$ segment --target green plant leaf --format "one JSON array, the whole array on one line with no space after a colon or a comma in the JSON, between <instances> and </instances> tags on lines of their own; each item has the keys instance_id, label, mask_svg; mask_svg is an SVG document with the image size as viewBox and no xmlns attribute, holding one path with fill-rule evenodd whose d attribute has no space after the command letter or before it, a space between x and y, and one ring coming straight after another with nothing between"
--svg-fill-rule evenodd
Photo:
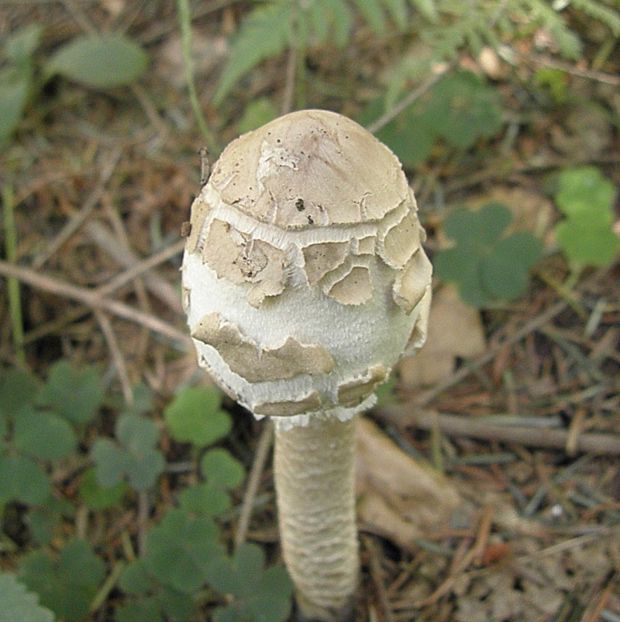
<instances>
[{"instance_id":1,"label":"green plant leaf","mask_svg":"<svg viewBox=\"0 0 620 622\"><path fill-rule=\"evenodd\" d=\"M70 421L77 424L83 424L89 422L94 416L102 404L104 393L99 373L94 367L86 365L77 368L67 361L61 359L51 367L45 385L37 397L37 403L50 408Z\"/></svg>"},{"instance_id":2,"label":"green plant leaf","mask_svg":"<svg viewBox=\"0 0 620 622\"><path fill-rule=\"evenodd\" d=\"M124 476L131 467L129 456L116 444L109 439L105 438L96 440L91 450L91 457L95 464L95 470L97 483L104 488L109 488L116 485L121 482Z\"/></svg>"},{"instance_id":3,"label":"green plant leaf","mask_svg":"<svg viewBox=\"0 0 620 622\"><path fill-rule=\"evenodd\" d=\"M245 108L242 116L237 125L238 133L241 134L255 129L265 124L278 116L278 110L268 97L263 97L256 100L251 100Z\"/></svg>"},{"instance_id":4,"label":"green plant leaf","mask_svg":"<svg viewBox=\"0 0 620 622\"><path fill-rule=\"evenodd\" d=\"M483 307L505 300L511 300L522 294L527 287L530 269L538 259L542 251L542 244L529 233L521 232L505 236L505 231L512 220L511 212L504 205L492 203L484 206L479 211L472 211L462 208L451 213L444 226L445 233L454 240L455 246L437 253L434 259L435 273L444 280L456 283L463 300L472 306Z\"/></svg>"},{"instance_id":5,"label":"green plant leaf","mask_svg":"<svg viewBox=\"0 0 620 622\"><path fill-rule=\"evenodd\" d=\"M586 214L572 217L558 224L555 230L556 240L570 261L580 266L606 266L612 263L620 250L620 239L614 233L610 225L597 222Z\"/></svg>"},{"instance_id":6,"label":"green plant leaf","mask_svg":"<svg viewBox=\"0 0 620 622\"><path fill-rule=\"evenodd\" d=\"M115 609L115 618L116 622L166 622L162 616L159 601L155 598L142 598L137 601L124 604Z\"/></svg>"},{"instance_id":7,"label":"green plant leaf","mask_svg":"<svg viewBox=\"0 0 620 622\"><path fill-rule=\"evenodd\" d=\"M558 178L558 189L555 195L555 199L558 206L565 215L569 217L583 214L604 213L609 219L609 225L612 221L611 209L616 191L614 185L595 167L586 166L563 171Z\"/></svg>"},{"instance_id":8,"label":"green plant leaf","mask_svg":"<svg viewBox=\"0 0 620 622\"><path fill-rule=\"evenodd\" d=\"M201 483L185 488L181 493L179 497L180 507L187 513L200 516L215 517L220 516L230 510L232 503L229 494L219 486L209 483Z\"/></svg>"},{"instance_id":9,"label":"green plant leaf","mask_svg":"<svg viewBox=\"0 0 620 622\"><path fill-rule=\"evenodd\" d=\"M33 505L45 502L51 492L51 483L44 471L34 461L24 456L0 456L0 502L18 501L27 504Z\"/></svg>"},{"instance_id":10,"label":"green plant leaf","mask_svg":"<svg viewBox=\"0 0 620 622\"><path fill-rule=\"evenodd\" d=\"M216 387L197 387L182 390L164 410L164 416L172 437L178 442L189 442L198 447L203 447L209 445L226 436L230 431L232 425L230 416L224 411L220 409L221 394Z\"/></svg>"},{"instance_id":11,"label":"green plant leaf","mask_svg":"<svg viewBox=\"0 0 620 622\"><path fill-rule=\"evenodd\" d=\"M293 586L283 566L275 566L264 570L265 559L263 551L259 546L249 543L243 543L232 557L223 557L213 560L209 566L207 573L209 585L224 594L229 594L237 597L229 606L216 609L213 622L223 622L227 620L242 620L280 622L286 620L290 613L291 599Z\"/></svg>"},{"instance_id":12,"label":"green plant leaf","mask_svg":"<svg viewBox=\"0 0 620 622\"><path fill-rule=\"evenodd\" d=\"M616 190L613 184L594 167L580 167L563 171L558 177L558 189L555 195L556 203L566 217L555 229L556 239L570 262L580 266L606 266L612 262L620 249L620 239L613 231L612 227L614 218L613 203Z\"/></svg>"},{"instance_id":13,"label":"green plant leaf","mask_svg":"<svg viewBox=\"0 0 620 622\"><path fill-rule=\"evenodd\" d=\"M98 511L118 505L128 490L126 483L120 480L120 476L111 478L117 482L111 486L102 486L98 481L95 467L85 471L82 476L79 489L80 495L85 504L89 509Z\"/></svg>"},{"instance_id":14,"label":"green plant leaf","mask_svg":"<svg viewBox=\"0 0 620 622\"><path fill-rule=\"evenodd\" d=\"M98 483L104 487L111 487L126 479L131 487L139 491L144 491L154 486L165 465L165 460L162 453L155 448L159 437L159 432L155 424L144 416L128 413L118 417L115 428L117 443L107 439L97 439L93 445L91 456L95 463L95 470Z\"/></svg>"},{"instance_id":15,"label":"green plant leaf","mask_svg":"<svg viewBox=\"0 0 620 622\"><path fill-rule=\"evenodd\" d=\"M18 65L22 65L30 62L32 55L38 46L44 28L39 24L31 23L21 28L11 35L6 43L5 50L5 55L9 60Z\"/></svg>"},{"instance_id":16,"label":"green plant leaf","mask_svg":"<svg viewBox=\"0 0 620 622\"><path fill-rule=\"evenodd\" d=\"M70 622L80 620L88 614L90 604L105 574L105 565L94 553L88 544L82 540L73 540L64 547L57 559L41 551L36 551L25 556L20 565L20 578L30 589L38 594L42 604L51 609L58 617Z\"/></svg>"},{"instance_id":17,"label":"green plant leaf","mask_svg":"<svg viewBox=\"0 0 620 622\"><path fill-rule=\"evenodd\" d=\"M368 24L376 34L381 35L385 33L386 27L386 19L381 0L355 0L355 3L358 9Z\"/></svg>"},{"instance_id":18,"label":"green plant leaf","mask_svg":"<svg viewBox=\"0 0 620 622\"><path fill-rule=\"evenodd\" d=\"M502 113L497 91L489 87L482 79L471 72L457 71L448 75L437 83L431 92L431 97L421 114L427 117L437 129L438 134L450 145L462 149L466 149L474 145L480 137L493 137L502 127Z\"/></svg>"},{"instance_id":19,"label":"green plant leaf","mask_svg":"<svg viewBox=\"0 0 620 622\"><path fill-rule=\"evenodd\" d=\"M35 396L40 386L36 378L30 373L15 368L0 371L0 416L12 417L25 406L33 404Z\"/></svg>"},{"instance_id":20,"label":"green plant leaf","mask_svg":"<svg viewBox=\"0 0 620 622\"><path fill-rule=\"evenodd\" d=\"M140 611L144 608L156 616L148 620L159 620L165 618L166 622L188 622L194 613L196 606L194 599L191 595L175 590L158 582L154 577L150 576L143 560L139 559L129 564L125 569L119 580L119 586L126 594L131 595L132 601L117 609L119 622L121 622L121 610L123 614L123 618L129 622L134 619L138 622L142 620Z\"/></svg>"},{"instance_id":21,"label":"green plant leaf","mask_svg":"<svg viewBox=\"0 0 620 622\"><path fill-rule=\"evenodd\" d=\"M245 477L245 470L243 466L237 459L233 457L229 451L223 448L215 448L206 451L201 460L200 468L203 475L208 482L223 489L234 489L242 483Z\"/></svg>"},{"instance_id":22,"label":"green plant leaf","mask_svg":"<svg viewBox=\"0 0 620 622\"><path fill-rule=\"evenodd\" d=\"M245 17L238 33L232 43L230 56L221 76L214 98L214 105L219 105L240 80L244 76L261 61L278 55L285 50L291 39L291 18L292 4L287 0L278 0L266 4L255 9Z\"/></svg>"},{"instance_id":23,"label":"green plant leaf","mask_svg":"<svg viewBox=\"0 0 620 622\"><path fill-rule=\"evenodd\" d=\"M51 57L46 69L49 74L60 74L85 86L103 89L123 86L133 83L146 71L149 60L147 53L133 40L122 34L111 34L78 36L62 47Z\"/></svg>"},{"instance_id":24,"label":"green plant leaf","mask_svg":"<svg viewBox=\"0 0 620 622\"><path fill-rule=\"evenodd\" d=\"M173 509L168 512L159 525L154 528L148 533L144 561L147 570L161 583L181 592L189 594L196 592L205 582L207 566L216 558L222 555L222 548L218 541L219 533L215 523L207 517L191 517L181 510Z\"/></svg>"},{"instance_id":25,"label":"green plant leaf","mask_svg":"<svg viewBox=\"0 0 620 622\"><path fill-rule=\"evenodd\" d=\"M140 594L146 594L154 587L154 581L149 575L143 560L137 559L127 565L123 571L119 579L119 587L127 594L139 595Z\"/></svg>"},{"instance_id":26,"label":"green plant leaf","mask_svg":"<svg viewBox=\"0 0 620 622\"><path fill-rule=\"evenodd\" d=\"M17 71L12 67L0 71L0 146L7 142L21 121L28 97L30 86L30 76Z\"/></svg>"},{"instance_id":27,"label":"green plant leaf","mask_svg":"<svg viewBox=\"0 0 620 622\"><path fill-rule=\"evenodd\" d=\"M73 429L66 420L52 412L43 410L37 410L27 405L14 416L13 441L15 446L19 451L44 460L57 460L65 457L74 452L77 446L77 438Z\"/></svg>"},{"instance_id":28,"label":"green plant leaf","mask_svg":"<svg viewBox=\"0 0 620 622\"><path fill-rule=\"evenodd\" d=\"M14 575L6 573L0 573L0 593L2 606L0 608L0 622L54 622L54 614L48 609L46 609L39 605L37 596L27 591L26 587L16 579Z\"/></svg>"},{"instance_id":29,"label":"green plant leaf","mask_svg":"<svg viewBox=\"0 0 620 622\"><path fill-rule=\"evenodd\" d=\"M460 71L447 74L431 89L378 132L377 137L388 145L405 165L413 167L418 165L429 157L434 146L439 140L452 147L459 149L470 149L481 138L494 136L502 128L502 108L496 90L490 87L480 78L471 72ZM379 117L385 109L386 96L383 96L371 104L362 116L361 123L365 124Z\"/></svg>"},{"instance_id":30,"label":"green plant leaf","mask_svg":"<svg viewBox=\"0 0 620 622\"><path fill-rule=\"evenodd\" d=\"M74 505L65 499L61 499L50 496L46 501L44 505L30 508L26 516L26 522L29 528L33 541L40 545L48 544L52 539L57 528L61 523L63 517L73 517L75 513Z\"/></svg>"}]
</instances>

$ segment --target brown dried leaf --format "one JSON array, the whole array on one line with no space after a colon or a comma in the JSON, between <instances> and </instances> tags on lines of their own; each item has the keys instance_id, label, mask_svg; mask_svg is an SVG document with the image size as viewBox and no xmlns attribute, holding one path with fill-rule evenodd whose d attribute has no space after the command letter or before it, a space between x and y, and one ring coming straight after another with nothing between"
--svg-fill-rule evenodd
<instances>
[{"instance_id":1,"label":"brown dried leaf","mask_svg":"<svg viewBox=\"0 0 620 622\"><path fill-rule=\"evenodd\" d=\"M360 418L357 422L356 432L357 454L357 492L360 499L358 510L359 516L366 529L388 538L406 548L411 549L415 538L448 526L453 513L461 504L461 498L455 487L445 478L429 466L415 460L403 451L385 435L376 425L366 418Z\"/></svg>"},{"instance_id":2,"label":"brown dried leaf","mask_svg":"<svg viewBox=\"0 0 620 622\"><path fill-rule=\"evenodd\" d=\"M456 357L474 357L485 351L486 345L479 312L462 302L455 288L451 286L444 286L435 293L432 301L427 342L416 356L403 359L400 365L400 376L402 384L407 388L433 384L449 375L453 370Z\"/></svg>"}]
</instances>

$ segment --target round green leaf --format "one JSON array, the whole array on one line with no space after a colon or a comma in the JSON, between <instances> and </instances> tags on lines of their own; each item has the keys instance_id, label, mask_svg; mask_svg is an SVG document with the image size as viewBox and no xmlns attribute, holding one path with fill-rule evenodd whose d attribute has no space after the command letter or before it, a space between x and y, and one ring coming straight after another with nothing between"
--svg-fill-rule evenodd
<instances>
[{"instance_id":1,"label":"round green leaf","mask_svg":"<svg viewBox=\"0 0 620 622\"><path fill-rule=\"evenodd\" d=\"M77 445L77 440L74 430L66 420L51 412L26 407L14 416L14 443L16 448L23 452L44 460L56 460L67 456L75 450Z\"/></svg>"},{"instance_id":2,"label":"round green leaf","mask_svg":"<svg viewBox=\"0 0 620 622\"><path fill-rule=\"evenodd\" d=\"M0 576L0 594L2 597L2 605L0 608L0 622L54 622L54 615L50 610L44 608L39 605L37 596L27 591L25 586L17 580L14 575L2 573Z\"/></svg>"},{"instance_id":3,"label":"round green leaf","mask_svg":"<svg viewBox=\"0 0 620 622\"><path fill-rule=\"evenodd\" d=\"M156 598L143 598L136 602L132 602L119 606L115 611L115 618L116 622L163 622L159 604Z\"/></svg>"},{"instance_id":4,"label":"round green leaf","mask_svg":"<svg viewBox=\"0 0 620 622\"><path fill-rule=\"evenodd\" d=\"M109 487L102 486L97 480L96 470L92 467L83 473L79 489L80 495L86 506L92 510L103 510L118 505L128 490L127 485L123 482L118 482L114 485Z\"/></svg>"},{"instance_id":5,"label":"round green leaf","mask_svg":"<svg viewBox=\"0 0 620 622\"><path fill-rule=\"evenodd\" d=\"M577 216L581 214L585 216L594 212L608 212L610 217L615 191L614 185L595 167L588 166L564 171L560 174L558 181L558 191L555 197L559 208L568 216Z\"/></svg>"},{"instance_id":6,"label":"round green leaf","mask_svg":"<svg viewBox=\"0 0 620 622\"><path fill-rule=\"evenodd\" d=\"M218 542L218 529L211 519L204 517L194 518L179 510L170 510L159 525L152 529L147 537L146 553L144 561L149 572L161 582L181 592L189 594L196 592L204 584L206 577L206 568L211 561L221 555L221 546Z\"/></svg>"},{"instance_id":7,"label":"round green leaf","mask_svg":"<svg viewBox=\"0 0 620 622\"><path fill-rule=\"evenodd\" d=\"M58 73L86 86L103 89L127 85L137 80L144 72L148 65L148 55L136 42L121 34L106 34L104 35L86 35L77 37L57 51L51 58L47 69L51 73Z\"/></svg>"},{"instance_id":8,"label":"round green leaf","mask_svg":"<svg viewBox=\"0 0 620 622\"><path fill-rule=\"evenodd\" d=\"M220 516L229 510L232 505L229 495L221 488L215 485L208 483L203 483L186 488L181 493L179 499L181 508L188 513L205 516L213 517Z\"/></svg>"},{"instance_id":9,"label":"round green leaf","mask_svg":"<svg viewBox=\"0 0 620 622\"><path fill-rule=\"evenodd\" d=\"M24 557L20 566L20 577L28 587L39 594L42 604L48 607L64 620L70 622L76 622L88 616L90 604L105 574L105 566L84 540L74 540L66 545L57 560L42 551L36 551Z\"/></svg>"},{"instance_id":10,"label":"round green leaf","mask_svg":"<svg viewBox=\"0 0 620 622\"><path fill-rule=\"evenodd\" d=\"M204 477L211 483L219 487L226 489L231 489L235 488L241 484L245 476L245 470L242 464L235 458L231 454L228 450L221 448L216 448L208 451L204 454L201 460L201 471Z\"/></svg>"},{"instance_id":11,"label":"round green leaf","mask_svg":"<svg viewBox=\"0 0 620 622\"><path fill-rule=\"evenodd\" d=\"M99 373L94 367L89 366L75 367L63 359L55 363L50 369L46 383L37 397L37 404L47 406L73 423L81 424L86 423L92 419L101 405L104 395Z\"/></svg>"},{"instance_id":12,"label":"round green leaf","mask_svg":"<svg viewBox=\"0 0 620 622\"><path fill-rule=\"evenodd\" d=\"M24 407L33 403L36 393L39 388L39 383L35 377L31 374L22 370L16 369L8 369L0 372L0 416L12 417Z\"/></svg>"},{"instance_id":13,"label":"round green leaf","mask_svg":"<svg viewBox=\"0 0 620 622\"><path fill-rule=\"evenodd\" d=\"M153 581L148 575L144 562L140 559L137 559L126 566L119 579L119 587L127 594L146 594L153 588Z\"/></svg>"},{"instance_id":14,"label":"round green leaf","mask_svg":"<svg viewBox=\"0 0 620 622\"><path fill-rule=\"evenodd\" d=\"M199 387L186 389L177 395L164 411L164 416L172 437L179 442L189 442L199 447L207 446L226 436L231 428L231 420L229 414L220 409L221 394L215 387Z\"/></svg>"},{"instance_id":15,"label":"round green leaf","mask_svg":"<svg viewBox=\"0 0 620 622\"><path fill-rule=\"evenodd\" d=\"M620 249L620 239L615 235L610 226L598 226L585 214L581 216L571 217L557 226L555 231L557 242L565 253L570 261L580 266L606 266L612 262Z\"/></svg>"},{"instance_id":16,"label":"round green leaf","mask_svg":"<svg viewBox=\"0 0 620 622\"><path fill-rule=\"evenodd\" d=\"M41 468L29 458L22 456L2 456L0 460L0 501L6 502L15 500L31 505L44 503L51 493L51 486L49 478Z\"/></svg>"}]
</instances>

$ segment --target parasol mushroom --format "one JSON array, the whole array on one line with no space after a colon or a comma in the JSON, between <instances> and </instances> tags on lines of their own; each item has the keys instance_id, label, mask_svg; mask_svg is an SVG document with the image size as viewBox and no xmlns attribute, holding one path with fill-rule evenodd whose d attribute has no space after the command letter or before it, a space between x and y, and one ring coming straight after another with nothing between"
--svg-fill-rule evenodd
<instances>
[{"instance_id":1,"label":"parasol mushroom","mask_svg":"<svg viewBox=\"0 0 620 622\"><path fill-rule=\"evenodd\" d=\"M285 115L231 142L215 164L210 178L192 205L191 224L183 261L183 302L199 361L221 388L257 417L271 417L275 425L275 480L283 556L296 588L298 607L304 619L326 621L343 620L350 613L359 574L358 544L355 517L354 478L354 416L375 404L374 389L386 379L403 352L414 352L425 340L431 293L431 266L421 246L425 234L418 220L416 202L397 158L369 132L344 116L323 110L304 110Z\"/></svg>"}]
</instances>

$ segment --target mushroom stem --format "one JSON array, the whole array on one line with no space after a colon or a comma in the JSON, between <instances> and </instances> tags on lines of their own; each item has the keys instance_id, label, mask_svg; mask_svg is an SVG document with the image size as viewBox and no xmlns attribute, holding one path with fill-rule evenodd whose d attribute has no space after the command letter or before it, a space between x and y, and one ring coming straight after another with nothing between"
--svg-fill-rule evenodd
<instances>
[{"instance_id":1,"label":"mushroom stem","mask_svg":"<svg viewBox=\"0 0 620 622\"><path fill-rule=\"evenodd\" d=\"M275 479L282 545L285 562L296 588L298 606L304 619L325 622L346 621L351 615L354 595L359 575L359 556L355 516L354 473L355 419L342 422L335 418L313 417L306 426L288 428L285 420L275 420Z\"/></svg>"}]
</instances>

